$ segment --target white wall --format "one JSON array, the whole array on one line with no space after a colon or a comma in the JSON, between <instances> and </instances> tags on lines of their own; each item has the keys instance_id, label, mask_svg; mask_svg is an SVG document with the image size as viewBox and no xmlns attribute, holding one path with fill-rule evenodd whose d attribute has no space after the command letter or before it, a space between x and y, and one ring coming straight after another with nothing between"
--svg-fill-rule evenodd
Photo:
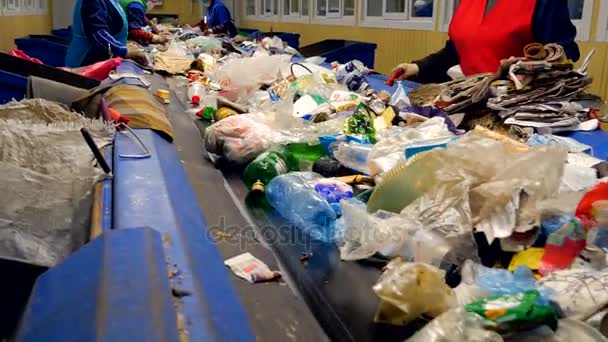
<instances>
[{"instance_id":1,"label":"white wall","mask_svg":"<svg viewBox=\"0 0 608 342\"><path fill-rule=\"evenodd\" d=\"M52 2L52 11L53 17L52 24L54 29L65 28L72 25L73 10L76 0L56 0Z\"/></svg>"}]
</instances>

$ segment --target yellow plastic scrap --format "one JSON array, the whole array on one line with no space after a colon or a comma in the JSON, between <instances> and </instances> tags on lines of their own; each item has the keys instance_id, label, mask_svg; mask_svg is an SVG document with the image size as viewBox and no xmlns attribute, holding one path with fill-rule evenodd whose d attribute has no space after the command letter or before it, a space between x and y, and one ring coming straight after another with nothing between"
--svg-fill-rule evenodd
<instances>
[{"instance_id":1,"label":"yellow plastic scrap","mask_svg":"<svg viewBox=\"0 0 608 342\"><path fill-rule=\"evenodd\" d=\"M522 265L529 267L531 270L535 271L539 270L540 266L540 261L544 253L544 248L529 248L514 255L509 265L508 270L512 272L515 271L516 267Z\"/></svg>"}]
</instances>

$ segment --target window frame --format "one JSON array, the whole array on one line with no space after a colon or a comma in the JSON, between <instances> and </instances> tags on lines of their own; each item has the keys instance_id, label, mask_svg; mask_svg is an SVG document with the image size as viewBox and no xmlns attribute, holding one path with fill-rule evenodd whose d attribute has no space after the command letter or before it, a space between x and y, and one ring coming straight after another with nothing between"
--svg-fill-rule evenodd
<instances>
[{"instance_id":1,"label":"window frame","mask_svg":"<svg viewBox=\"0 0 608 342\"><path fill-rule=\"evenodd\" d=\"M608 1L601 1L600 6L597 26L596 37L596 42L608 42Z\"/></svg>"},{"instance_id":2,"label":"window frame","mask_svg":"<svg viewBox=\"0 0 608 342\"><path fill-rule=\"evenodd\" d=\"M280 10L281 16L281 22L308 23L310 22L310 12L312 0L297 0L299 5L299 12L292 12L290 7L290 13L287 15L284 10L285 2L288 1L291 7L291 0L282 0L280 4L281 6ZM304 3L308 3L308 15L302 15L302 6Z\"/></svg>"},{"instance_id":3,"label":"window frame","mask_svg":"<svg viewBox=\"0 0 608 342\"><path fill-rule=\"evenodd\" d=\"M415 17L411 15L411 10L414 0L405 0L405 12L402 14L393 14L389 12L386 12L386 0L382 0L382 17L371 17L367 15L367 7L368 1L380 1L378 0L360 0L359 5L361 9L360 21L359 25L363 27L401 29L427 31L435 31L438 14L440 0L433 0L433 16L429 18L423 17Z\"/></svg>"},{"instance_id":4,"label":"window frame","mask_svg":"<svg viewBox=\"0 0 608 342\"><path fill-rule=\"evenodd\" d=\"M309 13L311 14L311 18L310 22L313 24L326 25L349 26L356 26L356 3L355 6L355 13L351 16L344 16L344 0L339 0L340 10L338 14L330 14L329 9L329 0L325 0L326 2L326 15L322 16L318 15L318 7L317 5L319 0L311 0L311 7L309 7Z\"/></svg>"},{"instance_id":5,"label":"window frame","mask_svg":"<svg viewBox=\"0 0 608 342\"><path fill-rule=\"evenodd\" d=\"M258 21L277 22L280 16L281 2L278 0L271 0L271 14L267 15L264 10L265 10L265 0L253 0L255 5L255 15L247 14L247 2L245 1L243 8L243 13L246 20Z\"/></svg>"},{"instance_id":6,"label":"window frame","mask_svg":"<svg viewBox=\"0 0 608 342\"><path fill-rule=\"evenodd\" d=\"M588 41L590 40L592 21L593 12L594 4L594 0L584 0L582 15L581 19L572 20L577 29L576 40L579 41Z\"/></svg>"},{"instance_id":7,"label":"window frame","mask_svg":"<svg viewBox=\"0 0 608 342\"><path fill-rule=\"evenodd\" d=\"M439 26L441 32L448 32L452 17L455 13L456 9L456 0L446 0L442 3L444 4L440 11L440 15Z\"/></svg>"}]
</instances>

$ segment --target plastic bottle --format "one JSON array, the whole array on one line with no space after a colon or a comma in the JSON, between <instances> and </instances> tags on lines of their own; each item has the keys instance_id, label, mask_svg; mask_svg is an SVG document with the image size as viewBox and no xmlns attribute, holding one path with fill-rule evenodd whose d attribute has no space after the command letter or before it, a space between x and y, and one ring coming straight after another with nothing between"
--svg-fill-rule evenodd
<instances>
[{"instance_id":1,"label":"plastic bottle","mask_svg":"<svg viewBox=\"0 0 608 342\"><path fill-rule=\"evenodd\" d=\"M293 143L286 146L287 150L298 160L299 164L299 170L304 171L311 171L315 162L323 157L327 156L326 152L320 144L313 145L305 143Z\"/></svg>"},{"instance_id":2,"label":"plastic bottle","mask_svg":"<svg viewBox=\"0 0 608 342\"><path fill-rule=\"evenodd\" d=\"M330 205L314 188L319 181L324 178L320 175L310 172L295 172L283 175L274 178L268 185L266 192L266 197L270 205L278 211L281 216L302 230L315 240L327 242L333 242L335 239L335 228L336 214Z\"/></svg>"},{"instance_id":3,"label":"plastic bottle","mask_svg":"<svg viewBox=\"0 0 608 342\"><path fill-rule=\"evenodd\" d=\"M344 166L365 174L372 174L367 163L369 155L374 145L369 144L347 143L341 143L338 148L334 153L334 157Z\"/></svg>"},{"instance_id":4,"label":"plastic bottle","mask_svg":"<svg viewBox=\"0 0 608 342\"><path fill-rule=\"evenodd\" d=\"M199 104L201 99L205 94L205 90L203 85L200 83L195 81L189 84L187 93L189 101L194 104Z\"/></svg>"},{"instance_id":5,"label":"plastic bottle","mask_svg":"<svg viewBox=\"0 0 608 342\"><path fill-rule=\"evenodd\" d=\"M255 191L264 191L264 187L274 178L292 171L298 170L298 161L284 146L277 146L260 155L252 162L248 165L244 172L243 179L249 189Z\"/></svg>"}]
</instances>

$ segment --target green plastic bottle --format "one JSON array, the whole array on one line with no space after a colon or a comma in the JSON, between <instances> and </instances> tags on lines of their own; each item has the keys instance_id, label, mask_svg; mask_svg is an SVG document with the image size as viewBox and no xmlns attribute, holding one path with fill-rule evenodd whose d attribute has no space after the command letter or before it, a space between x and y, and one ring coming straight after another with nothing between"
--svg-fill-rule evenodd
<instances>
[{"instance_id":1,"label":"green plastic bottle","mask_svg":"<svg viewBox=\"0 0 608 342\"><path fill-rule=\"evenodd\" d=\"M300 171L311 171L315 162L323 157L327 156L326 152L320 144L313 145L305 143L294 143L287 145L286 150L296 159L297 159Z\"/></svg>"},{"instance_id":2,"label":"green plastic bottle","mask_svg":"<svg viewBox=\"0 0 608 342\"><path fill-rule=\"evenodd\" d=\"M298 160L283 146L277 146L270 149L256 158L255 160L248 165L244 172L243 179L247 187L253 191L264 191L264 187L275 177L285 174L289 172L299 170L298 166L299 164Z\"/></svg>"}]
</instances>

